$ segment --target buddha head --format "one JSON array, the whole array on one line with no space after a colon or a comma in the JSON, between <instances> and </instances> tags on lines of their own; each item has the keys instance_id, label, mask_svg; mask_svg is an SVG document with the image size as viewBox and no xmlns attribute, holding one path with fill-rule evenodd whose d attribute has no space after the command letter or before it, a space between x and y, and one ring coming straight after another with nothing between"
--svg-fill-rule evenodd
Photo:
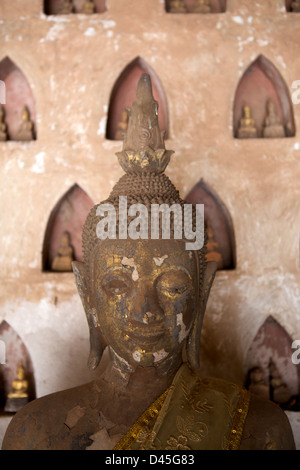
<instances>
[{"instance_id":1,"label":"buddha head","mask_svg":"<svg viewBox=\"0 0 300 470\"><path fill-rule=\"evenodd\" d=\"M60 246L66 247L70 246L71 241L70 240L70 236L69 232L65 231L64 231L61 236L60 242Z\"/></svg>"},{"instance_id":2,"label":"buddha head","mask_svg":"<svg viewBox=\"0 0 300 470\"><path fill-rule=\"evenodd\" d=\"M126 108L122 111L121 116L120 123L125 124L126 124L127 127L128 119L128 113Z\"/></svg>"},{"instance_id":3,"label":"buddha head","mask_svg":"<svg viewBox=\"0 0 300 470\"><path fill-rule=\"evenodd\" d=\"M25 122L29 121L29 111L27 107L28 106L24 106L23 110L22 111L22 120Z\"/></svg>"},{"instance_id":4,"label":"buddha head","mask_svg":"<svg viewBox=\"0 0 300 470\"><path fill-rule=\"evenodd\" d=\"M250 371L249 376L250 374L250 383L253 384L259 384L264 383L264 373L262 368L260 367L255 367Z\"/></svg>"},{"instance_id":5,"label":"buddha head","mask_svg":"<svg viewBox=\"0 0 300 470\"><path fill-rule=\"evenodd\" d=\"M170 230L168 237L160 227L158 232L153 231L154 221L152 208L164 204L169 207L174 204L178 208L184 208L184 203L175 187L164 173L172 152L165 149L163 134L159 130L157 112L158 106L153 97L149 74L143 74L138 84L137 97L129 113L128 127L123 142L123 150L117 154L120 164L126 172L115 185L108 199L91 209L83 228L83 262L72 263L78 289L87 317L90 333L90 353L88 365L92 369L96 368L100 360L104 343L108 345L120 364L132 372L138 367L154 367L163 374L176 369L181 362L184 350L193 369L199 369L199 340L205 306L217 264L205 262L206 240L200 249L189 249L186 235L174 237L179 223L180 228L184 215L179 211L169 218ZM191 218L195 224L197 217L195 207ZM112 207L112 219L107 218ZM102 230L106 223L107 231ZM111 219L113 228L108 224Z\"/></svg>"},{"instance_id":6,"label":"buddha head","mask_svg":"<svg viewBox=\"0 0 300 470\"><path fill-rule=\"evenodd\" d=\"M25 371L23 366L23 362L21 360L18 365L17 372L17 377L19 381L24 380L25 378Z\"/></svg>"},{"instance_id":7,"label":"buddha head","mask_svg":"<svg viewBox=\"0 0 300 470\"><path fill-rule=\"evenodd\" d=\"M276 113L276 108L274 102L270 99L268 99L266 106L267 107L267 111L268 115L275 115Z\"/></svg>"},{"instance_id":8,"label":"buddha head","mask_svg":"<svg viewBox=\"0 0 300 470\"><path fill-rule=\"evenodd\" d=\"M251 118L251 110L249 106L247 105L246 104L243 108L243 110L244 118L249 119Z\"/></svg>"}]
</instances>

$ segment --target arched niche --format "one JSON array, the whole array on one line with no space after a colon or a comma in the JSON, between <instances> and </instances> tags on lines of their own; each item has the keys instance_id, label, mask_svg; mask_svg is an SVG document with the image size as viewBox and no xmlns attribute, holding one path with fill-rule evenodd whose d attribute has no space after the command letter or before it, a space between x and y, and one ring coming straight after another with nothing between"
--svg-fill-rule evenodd
<instances>
[{"instance_id":1,"label":"arched niche","mask_svg":"<svg viewBox=\"0 0 300 470\"><path fill-rule=\"evenodd\" d=\"M292 103L287 85L279 72L271 62L261 54L246 70L240 80L235 95L233 111L233 123L234 137L238 137L239 122L243 115L243 107L246 105L250 107L252 117L255 121L258 134L257 137L263 137L263 132L265 120L267 113L267 103L270 99L275 106L279 118L284 130L286 137L295 136L295 123Z\"/></svg>"},{"instance_id":2,"label":"arched niche","mask_svg":"<svg viewBox=\"0 0 300 470\"><path fill-rule=\"evenodd\" d=\"M259 369L260 374L263 379L265 389L269 395L265 397L278 401L281 405L280 401L272 396L272 377L274 374L272 367L276 367L277 384L279 379L283 385L281 386L289 398L293 396L299 395L299 381L300 373L299 366L292 363L292 354L296 351L291 347L293 341L282 326L270 315L261 326L257 332L247 353L244 368L245 383L246 387L251 389L251 383L256 382L250 379L252 371ZM257 391L253 388L256 393L260 392L259 387ZM281 403L286 403L284 398ZM274 366L270 366L271 362Z\"/></svg>"},{"instance_id":3,"label":"arched niche","mask_svg":"<svg viewBox=\"0 0 300 470\"><path fill-rule=\"evenodd\" d=\"M127 65L116 81L112 90L110 98L106 132L106 138L112 140L122 140L122 135L119 130L127 127L126 120L123 116L126 118L126 108L131 108L133 102L136 98L136 91L137 85L142 73L148 73L151 78L154 98L158 103L158 117L160 129L165 131L165 138L168 138L169 127L168 110L166 97L161 84L156 74L142 58L138 57Z\"/></svg>"},{"instance_id":4,"label":"arched niche","mask_svg":"<svg viewBox=\"0 0 300 470\"><path fill-rule=\"evenodd\" d=\"M50 215L45 234L42 257L42 267L43 271L52 271L53 262L59 251L62 237L66 231L69 235L70 243L73 249L73 259L81 261L83 256L82 249L82 229L87 216L94 204L90 197L75 183L63 196L56 204Z\"/></svg>"},{"instance_id":5,"label":"arched niche","mask_svg":"<svg viewBox=\"0 0 300 470\"><path fill-rule=\"evenodd\" d=\"M213 260L218 262L218 270L227 269L234 269L236 264L235 247L235 241L233 225L229 212L223 203L214 191L201 179L193 188L189 193L185 199L187 203L196 204L204 204L204 211L205 221L207 225L208 239L207 260Z\"/></svg>"},{"instance_id":6,"label":"arched niche","mask_svg":"<svg viewBox=\"0 0 300 470\"><path fill-rule=\"evenodd\" d=\"M7 126L8 140L20 140L18 135L22 122L22 114L25 106L28 108L30 121L32 122L33 128L33 140L35 139L37 134L36 125L36 113L35 102L29 82L18 66L7 56L0 63L0 79L5 83L6 95L6 104L2 105L4 110L4 120Z\"/></svg>"},{"instance_id":7,"label":"arched niche","mask_svg":"<svg viewBox=\"0 0 300 470\"><path fill-rule=\"evenodd\" d=\"M12 382L16 379L17 368L20 361L22 361L25 372L25 376L28 383L28 399L30 401L36 398L36 390L33 366L29 351L20 336L12 327L9 323L4 320L0 324L0 340L5 344L6 356L5 364L0 364L0 410L3 410L7 396L11 391Z\"/></svg>"},{"instance_id":8,"label":"arched niche","mask_svg":"<svg viewBox=\"0 0 300 470\"><path fill-rule=\"evenodd\" d=\"M291 0L285 0L286 8L287 12L292 12L299 13L300 11L300 3L299 1Z\"/></svg>"},{"instance_id":9,"label":"arched niche","mask_svg":"<svg viewBox=\"0 0 300 470\"><path fill-rule=\"evenodd\" d=\"M47 15L66 14L62 13L62 9L66 0L44 0L44 11ZM69 13L84 13L82 9L87 0L67 0L67 3L70 3L72 7L72 11ZM93 0L94 8L94 13L103 13L106 9L106 0Z\"/></svg>"},{"instance_id":10,"label":"arched niche","mask_svg":"<svg viewBox=\"0 0 300 470\"><path fill-rule=\"evenodd\" d=\"M222 13L226 11L226 0L206 0L205 2L197 0L176 0L174 3L174 0L165 0L165 8L168 13ZM205 3L205 7L208 6L208 8L201 8L199 12L198 6Z\"/></svg>"}]
</instances>

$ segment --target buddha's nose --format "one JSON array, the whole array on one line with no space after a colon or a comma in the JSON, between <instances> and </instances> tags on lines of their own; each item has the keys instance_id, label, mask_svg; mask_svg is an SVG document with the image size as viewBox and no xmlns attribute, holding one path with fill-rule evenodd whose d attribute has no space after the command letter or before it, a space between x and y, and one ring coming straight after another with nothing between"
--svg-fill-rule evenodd
<instances>
[{"instance_id":1,"label":"buddha's nose","mask_svg":"<svg viewBox=\"0 0 300 470\"><path fill-rule=\"evenodd\" d=\"M137 321L141 323L148 324L152 324L161 321L163 318L163 311L159 305L156 293L153 289L144 288L143 290L136 295L133 305L132 312L132 320Z\"/></svg>"}]
</instances>

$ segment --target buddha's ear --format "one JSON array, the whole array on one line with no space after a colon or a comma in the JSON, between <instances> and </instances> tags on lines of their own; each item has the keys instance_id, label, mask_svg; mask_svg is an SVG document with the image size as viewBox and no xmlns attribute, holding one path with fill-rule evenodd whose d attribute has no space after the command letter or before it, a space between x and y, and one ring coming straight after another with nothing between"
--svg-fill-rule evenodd
<instances>
[{"instance_id":1,"label":"buddha's ear","mask_svg":"<svg viewBox=\"0 0 300 470\"><path fill-rule=\"evenodd\" d=\"M207 302L212 284L214 280L217 267L217 262L211 261L206 263L206 267L203 281L202 286L202 290L199 297L199 304L197 307L196 317L191 331L188 338L187 345L187 358L191 367L197 372L199 373L200 369L199 353L200 349L200 340L201 330Z\"/></svg>"},{"instance_id":2,"label":"buddha's ear","mask_svg":"<svg viewBox=\"0 0 300 470\"><path fill-rule=\"evenodd\" d=\"M103 347L101 341L101 334L100 329L97 318L96 312L91 304L90 299L90 295L88 287L86 281L86 275L84 267L84 263L77 261L73 261L72 266L78 291L85 311L88 323L90 336L90 352L88 360L88 368L94 370L98 365L102 356L103 351Z\"/></svg>"}]
</instances>

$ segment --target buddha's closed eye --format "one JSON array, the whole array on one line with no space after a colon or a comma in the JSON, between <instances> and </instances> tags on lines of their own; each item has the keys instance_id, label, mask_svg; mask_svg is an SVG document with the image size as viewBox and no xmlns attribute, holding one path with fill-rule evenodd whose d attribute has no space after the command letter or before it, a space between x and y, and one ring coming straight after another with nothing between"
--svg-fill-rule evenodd
<instances>
[{"instance_id":1,"label":"buddha's closed eye","mask_svg":"<svg viewBox=\"0 0 300 470\"><path fill-rule=\"evenodd\" d=\"M108 296L118 296L122 295L127 294L129 293L131 288L130 283L126 278L120 277L115 277L109 276L102 281L102 286Z\"/></svg>"},{"instance_id":2,"label":"buddha's closed eye","mask_svg":"<svg viewBox=\"0 0 300 470\"><path fill-rule=\"evenodd\" d=\"M191 280L186 273L179 270L177 271L167 271L160 275L157 279L153 281L153 286L155 286L157 293L166 297L176 298L181 296L185 296L191 292L192 286ZM102 279L101 286L104 290L107 296L111 297L120 296L127 296L133 294L133 290L132 280L126 274L113 272L109 274Z\"/></svg>"},{"instance_id":3,"label":"buddha's closed eye","mask_svg":"<svg viewBox=\"0 0 300 470\"><path fill-rule=\"evenodd\" d=\"M159 278L157 282L157 289L158 293L164 295L172 297L177 297L188 294L192 288L192 284L190 279L187 274L179 270L180 271L171 271L163 273Z\"/></svg>"},{"instance_id":4,"label":"buddha's closed eye","mask_svg":"<svg viewBox=\"0 0 300 470\"><path fill-rule=\"evenodd\" d=\"M165 291L168 292L171 296L180 295L184 293L188 290L188 286L184 285L182 286L175 286L165 287Z\"/></svg>"}]
</instances>

